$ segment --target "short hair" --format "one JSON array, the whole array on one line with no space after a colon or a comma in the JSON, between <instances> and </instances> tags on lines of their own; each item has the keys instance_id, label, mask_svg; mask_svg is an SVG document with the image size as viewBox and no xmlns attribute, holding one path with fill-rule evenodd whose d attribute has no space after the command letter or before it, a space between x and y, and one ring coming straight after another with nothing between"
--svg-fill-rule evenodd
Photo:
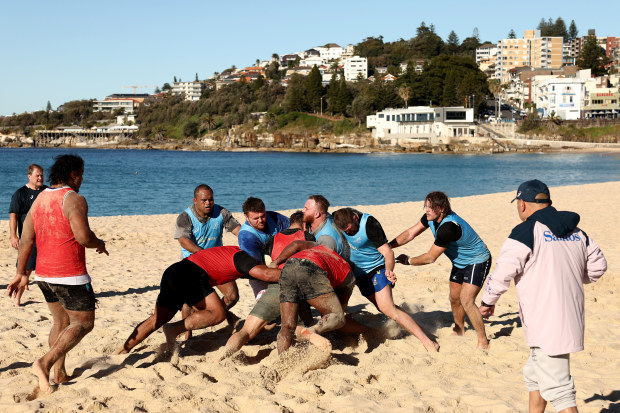
<instances>
[{"instance_id":1,"label":"short hair","mask_svg":"<svg viewBox=\"0 0 620 413\"><path fill-rule=\"evenodd\" d=\"M261 199L253 197L250 197L243 203L242 208L243 213L247 215L248 212L261 212L266 210L265 205L263 201Z\"/></svg>"},{"instance_id":2,"label":"short hair","mask_svg":"<svg viewBox=\"0 0 620 413\"><path fill-rule=\"evenodd\" d=\"M319 209L322 213L327 213L328 209L330 205L329 201L323 196L321 195L312 195L307 198L314 200Z\"/></svg>"},{"instance_id":3,"label":"short hair","mask_svg":"<svg viewBox=\"0 0 620 413\"><path fill-rule=\"evenodd\" d=\"M198 194L199 191L204 190L210 191L213 195L213 191L212 189L209 185L205 184L201 184L197 186L194 191L194 198L196 198Z\"/></svg>"},{"instance_id":4,"label":"short hair","mask_svg":"<svg viewBox=\"0 0 620 413\"><path fill-rule=\"evenodd\" d=\"M354 222L354 218L355 212L352 208L342 208L332 213L334 222L338 228L343 229Z\"/></svg>"},{"instance_id":5,"label":"short hair","mask_svg":"<svg viewBox=\"0 0 620 413\"><path fill-rule=\"evenodd\" d=\"M84 161L80 156L73 154L67 154L63 155L59 155L54 158L55 162L50 169L50 176L49 178L51 185L59 185L68 183L72 172L82 170L84 169Z\"/></svg>"},{"instance_id":6,"label":"short hair","mask_svg":"<svg viewBox=\"0 0 620 413\"><path fill-rule=\"evenodd\" d=\"M291 227L293 225L303 225L303 213L300 209L291 214L289 218L290 223Z\"/></svg>"},{"instance_id":7,"label":"short hair","mask_svg":"<svg viewBox=\"0 0 620 413\"><path fill-rule=\"evenodd\" d=\"M32 163L34 164L30 164L27 169L27 174L30 175L34 172L35 169L37 169L41 171L42 172L45 170L41 166L37 164Z\"/></svg>"},{"instance_id":8,"label":"short hair","mask_svg":"<svg viewBox=\"0 0 620 413\"><path fill-rule=\"evenodd\" d=\"M439 191L435 191L428 194L425 199L425 204L428 200L432 209L443 209L446 216L452 213L450 202L448 196L443 192Z\"/></svg>"}]
</instances>

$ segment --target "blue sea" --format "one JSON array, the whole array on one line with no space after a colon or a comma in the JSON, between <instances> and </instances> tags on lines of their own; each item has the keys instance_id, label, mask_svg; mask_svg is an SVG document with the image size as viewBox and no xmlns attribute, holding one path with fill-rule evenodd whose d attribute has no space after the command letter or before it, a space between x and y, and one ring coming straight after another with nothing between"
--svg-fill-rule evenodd
<instances>
[{"instance_id":1,"label":"blue sea","mask_svg":"<svg viewBox=\"0 0 620 413\"><path fill-rule=\"evenodd\" d=\"M523 181L536 178L546 182L550 187L620 180L620 155L607 153L550 153L467 155L439 154L394 154L390 153L354 154L256 152L199 152L143 150L5 148L0 148L0 200L5 206L7 214L11 196L16 189L26 183L26 168L31 163L37 163L48 169L58 154L76 153L85 159L85 176L80 192L88 200L90 216L139 215L178 213L191 204L194 187L205 182L214 189L215 201L234 212L241 211L241 205L248 196L261 197L269 210L301 208L310 194L322 194L334 205L371 205L423 200L428 191L441 190L454 197L513 191Z\"/></svg>"}]
</instances>

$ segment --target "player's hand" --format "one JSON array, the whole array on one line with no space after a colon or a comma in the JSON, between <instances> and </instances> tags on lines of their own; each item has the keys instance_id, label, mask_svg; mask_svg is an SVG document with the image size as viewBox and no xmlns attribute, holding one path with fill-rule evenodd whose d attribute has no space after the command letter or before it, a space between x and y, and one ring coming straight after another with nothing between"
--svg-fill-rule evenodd
<instances>
[{"instance_id":1,"label":"player's hand","mask_svg":"<svg viewBox=\"0 0 620 413\"><path fill-rule=\"evenodd\" d=\"M488 318L492 315L494 314L495 306L496 305L491 306L481 305L479 308L479 310L483 318Z\"/></svg>"},{"instance_id":2,"label":"player's hand","mask_svg":"<svg viewBox=\"0 0 620 413\"><path fill-rule=\"evenodd\" d=\"M409 256L405 254L399 254L395 259L395 261L401 264L406 265L410 265L409 262Z\"/></svg>"},{"instance_id":3,"label":"player's hand","mask_svg":"<svg viewBox=\"0 0 620 413\"><path fill-rule=\"evenodd\" d=\"M11 245L14 249L18 249L19 247L19 238L15 236L11 236L10 240L11 244Z\"/></svg>"},{"instance_id":4,"label":"player's hand","mask_svg":"<svg viewBox=\"0 0 620 413\"><path fill-rule=\"evenodd\" d=\"M386 277L392 284L396 282L397 280L397 278L394 272L386 270L385 273Z\"/></svg>"},{"instance_id":5,"label":"player's hand","mask_svg":"<svg viewBox=\"0 0 620 413\"><path fill-rule=\"evenodd\" d=\"M109 253L106 248L105 243L103 240L99 239L100 243L100 245L96 248L96 252L100 254L104 253L109 256Z\"/></svg>"},{"instance_id":6,"label":"player's hand","mask_svg":"<svg viewBox=\"0 0 620 413\"><path fill-rule=\"evenodd\" d=\"M17 274L11 283L7 287L7 294L10 298L16 296L19 292L23 292L27 288L28 284L29 277L23 273L23 275Z\"/></svg>"}]
</instances>

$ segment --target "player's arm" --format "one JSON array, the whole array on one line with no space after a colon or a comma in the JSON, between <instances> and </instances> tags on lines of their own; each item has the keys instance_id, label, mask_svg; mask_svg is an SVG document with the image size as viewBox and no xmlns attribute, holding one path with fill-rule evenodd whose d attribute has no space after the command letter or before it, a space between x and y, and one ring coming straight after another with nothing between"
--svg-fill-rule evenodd
<instances>
[{"instance_id":1,"label":"player's arm","mask_svg":"<svg viewBox=\"0 0 620 413\"><path fill-rule=\"evenodd\" d=\"M303 250L312 248L317 245L315 242L298 240L293 242L283 249L279 256L274 260L272 261L271 265L276 267L283 263L290 257L296 253Z\"/></svg>"},{"instance_id":2,"label":"player's arm","mask_svg":"<svg viewBox=\"0 0 620 413\"><path fill-rule=\"evenodd\" d=\"M66 198L63 204L63 212L69 221L76 241L86 248L94 248L99 253L109 254L106 249L105 242L97 237L90 228L87 215L88 211L88 206L84 197L76 193L70 193Z\"/></svg>"},{"instance_id":3,"label":"player's arm","mask_svg":"<svg viewBox=\"0 0 620 413\"><path fill-rule=\"evenodd\" d=\"M234 228L231 232L233 235L238 236L238 234L241 228L241 225L238 225L238 226Z\"/></svg>"},{"instance_id":4,"label":"player's arm","mask_svg":"<svg viewBox=\"0 0 620 413\"><path fill-rule=\"evenodd\" d=\"M200 247L190 239L192 233L191 226L192 228L191 220L187 214L188 213L183 212L177 217L174 235L174 238L177 239L181 247L193 254L203 249Z\"/></svg>"},{"instance_id":5,"label":"player's arm","mask_svg":"<svg viewBox=\"0 0 620 413\"><path fill-rule=\"evenodd\" d=\"M389 243L390 248L396 248L400 246L404 245L411 241L427 229L419 220L415 225L404 231L391 241Z\"/></svg>"},{"instance_id":6,"label":"player's arm","mask_svg":"<svg viewBox=\"0 0 620 413\"><path fill-rule=\"evenodd\" d=\"M406 265L414 265L416 266L430 264L435 262L439 256L445 252L446 248L437 246L438 245L433 244L429 251L416 257L410 257L405 254L400 255L395 259L400 263Z\"/></svg>"},{"instance_id":7,"label":"player's arm","mask_svg":"<svg viewBox=\"0 0 620 413\"><path fill-rule=\"evenodd\" d=\"M264 265L257 265L250 270L249 275L257 279L267 282L278 282L281 270L276 268L270 268Z\"/></svg>"},{"instance_id":8,"label":"player's arm","mask_svg":"<svg viewBox=\"0 0 620 413\"><path fill-rule=\"evenodd\" d=\"M16 213L10 213L9 216L9 225L10 231L9 229L10 240L11 246L16 249L18 249L19 245L19 237L17 232L18 226L18 217Z\"/></svg>"}]
</instances>

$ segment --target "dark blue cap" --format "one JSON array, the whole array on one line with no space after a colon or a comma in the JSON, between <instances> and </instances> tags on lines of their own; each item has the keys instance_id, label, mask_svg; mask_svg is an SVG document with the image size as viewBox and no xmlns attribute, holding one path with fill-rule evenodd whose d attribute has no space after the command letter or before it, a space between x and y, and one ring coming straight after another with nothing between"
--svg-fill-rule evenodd
<instances>
[{"instance_id":1,"label":"dark blue cap","mask_svg":"<svg viewBox=\"0 0 620 413\"><path fill-rule=\"evenodd\" d=\"M551 204L551 199L549 189L546 184L540 181L535 179L522 183L518 188L516 196L511 202L517 199L520 199L526 202L539 203L547 203ZM536 199L536 196L540 194L546 194L548 198L544 199Z\"/></svg>"}]
</instances>

